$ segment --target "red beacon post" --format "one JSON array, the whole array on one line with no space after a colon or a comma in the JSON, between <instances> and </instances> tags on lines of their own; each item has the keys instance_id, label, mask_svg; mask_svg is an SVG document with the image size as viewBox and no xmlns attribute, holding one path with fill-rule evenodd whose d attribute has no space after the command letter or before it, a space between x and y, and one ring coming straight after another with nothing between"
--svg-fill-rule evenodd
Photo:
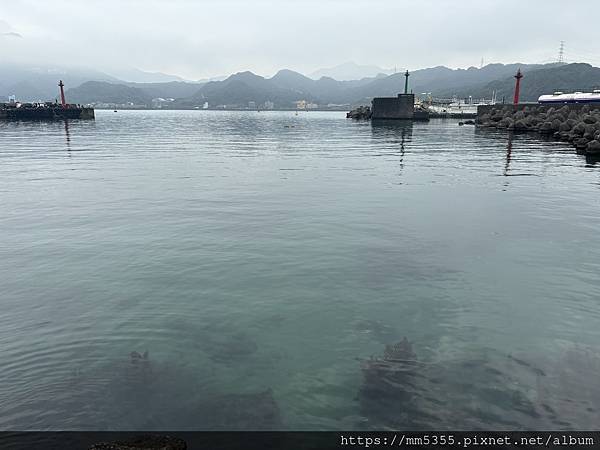
<instances>
[{"instance_id":1,"label":"red beacon post","mask_svg":"<svg viewBox=\"0 0 600 450\"><path fill-rule=\"evenodd\" d=\"M516 80L513 102L516 106L519 102L520 90L520 81L523 77L523 76L519 68L516 75L514 77Z\"/></svg>"},{"instance_id":2,"label":"red beacon post","mask_svg":"<svg viewBox=\"0 0 600 450\"><path fill-rule=\"evenodd\" d=\"M64 84L62 80L60 80L58 85L60 88L61 102L62 108L67 108L64 91Z\"/></svg>"}]
</instances>

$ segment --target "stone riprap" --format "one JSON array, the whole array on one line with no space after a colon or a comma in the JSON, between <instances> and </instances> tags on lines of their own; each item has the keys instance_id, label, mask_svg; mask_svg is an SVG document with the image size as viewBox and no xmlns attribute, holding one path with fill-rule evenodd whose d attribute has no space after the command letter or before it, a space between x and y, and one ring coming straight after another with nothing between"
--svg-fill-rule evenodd
<instances>
[{"instance_id":1,"label":"stone riprap","mask_svg":"<svg viewBox=\"0 0 600 450\"><path fill-rule=\"evenodd\" d=\"M529 104L520 104L518 105L487 105L478 107L476 123L478 127L499 129L522 132L534 132L560 140L572 143L579 154L600 155L600 105L592 104L565 104L551 105Z\"/></svg>"},{"instance_id":2,"label":"stone riprap","mask_svg":"<svg viewBox=\"0 0 600 450\"><path fill-rule=\"evenodd\" d=\"M366 120L371 119L372 114L371 112L371 108L368 106L360 106L356 108L347 113L346 117L358 120Z\"/></svg>"}]
</instances>

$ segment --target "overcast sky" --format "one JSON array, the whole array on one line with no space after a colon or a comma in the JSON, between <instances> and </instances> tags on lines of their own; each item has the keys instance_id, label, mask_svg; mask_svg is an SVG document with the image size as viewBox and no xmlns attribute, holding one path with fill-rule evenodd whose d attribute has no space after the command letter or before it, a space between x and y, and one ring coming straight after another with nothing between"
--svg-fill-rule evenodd
<instances>
[{"instance_id":1,"label":"overcast sky","mask_svg":"<svg viewBox=\"0 0 600 450\"><path fill-rule=\"evenodd\" d=\"M101 0L0 0L0 58L28 63L71 65L83 65L105 70L111 67L131 67L180 75L190 80L248 70L268 77L283 67L306 73L348 61L364 64L412 69L442 65L453 67L479 66L482 57L485 62L549 62L556 60L560 41L565 40L565 59L569 61L586 61L600 66L600 29L597 25L598 0L480 0L476 1L424 0L204 0Z\"/></svg>"}]
</instances>

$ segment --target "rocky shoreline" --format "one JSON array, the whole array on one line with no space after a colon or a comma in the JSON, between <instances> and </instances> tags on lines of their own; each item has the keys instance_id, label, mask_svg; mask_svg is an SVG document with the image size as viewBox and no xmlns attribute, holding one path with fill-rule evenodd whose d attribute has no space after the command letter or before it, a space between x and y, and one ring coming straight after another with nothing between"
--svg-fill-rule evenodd
<instances>
[{"instance_id":1,"label":"rocky shoreline","mask_svg":"<svg viewBox=\"0 0 600 450\"><path fill-rule=\"evenodd\" d=\"M347 113L346 118L349 118L357 120L367 120L371 119L372 115L371 107L367 106L360 106L356 108Z\"/></svg>"},{"instance_id":2,"label":"rocky shoreline","mask_svg":"<svg viewBox=\"0 0 600 450\"><path fill-rule=\"evenodd\" d=\"M600 109L587 105L564 105L552 106L531 104L533 105L502 105L480 108L476 121L477 127L486 128L503 129L518 132L534 132L563 141L571 143L579 154L600 156Z\"/></svg>"}]
</instances>

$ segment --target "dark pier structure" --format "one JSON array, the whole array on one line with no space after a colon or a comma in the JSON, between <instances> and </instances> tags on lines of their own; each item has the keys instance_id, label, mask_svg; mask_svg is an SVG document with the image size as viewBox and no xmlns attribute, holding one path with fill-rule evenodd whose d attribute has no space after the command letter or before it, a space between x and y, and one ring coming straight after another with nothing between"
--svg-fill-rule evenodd
<instances>
[{"instance_id":1,"label":"dark pier structure","mask_svg":"<svg viewBox=\"0 0 600 450\"><path fill-rule=\"evenodd\" d=\"M408 79L410 74L407 69L405 76L405 86L403 94L398 94L397 97L377 97L372 99L371 120L429 120L429 114L427 111L415 110L414 103L414 94L408 92Z\"/></svg>"},{"instance_id":2,"label":"dark pier structure","mask_svg":"<svg viewBox=\"0 0 600 450\"><path fill-rule=\"evenodd\" d=\"M19 102L0 104L0 120L53 120L76 119L84 119L89 120L95 118L94 109L90 107L84 107L66 103L64 91L64 85L61 79L58 85L60 89L61 103L52 102L38 103L19 103Z\"/></svg>"}]
</instances>

